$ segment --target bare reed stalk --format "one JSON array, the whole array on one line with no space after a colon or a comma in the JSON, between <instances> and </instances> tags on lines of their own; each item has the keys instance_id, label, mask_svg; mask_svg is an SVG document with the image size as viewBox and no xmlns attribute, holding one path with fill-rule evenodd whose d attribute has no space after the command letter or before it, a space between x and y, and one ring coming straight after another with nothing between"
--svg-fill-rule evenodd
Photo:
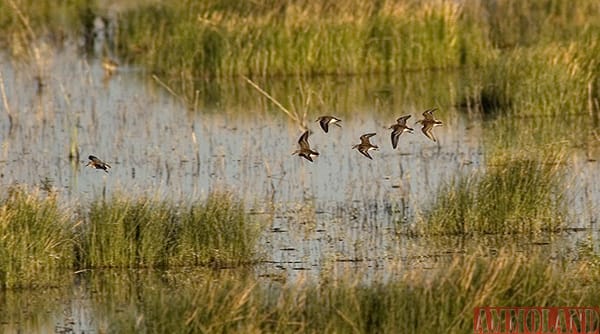
<instances>
[{"instance_id":1,"label":"bare reed stalk","mask_svg":"<svg viewBox=\"0 0 600 334\"><path fill-rule=\"evenodd\" d=\"M593 83L594 82L590 81L588 83L588 110L590 117L593 117L594 115L593 111L594 107L593 98Z\"/></svg>"},{"instance_id":2,"label":"bare reed stalk","mask_svg":"<svg viewBox=\"0 0 600 334\"><path fill-rule=\"evenodd\" d=\"M1 70L0 73L0 92L2 96L3 104L8 116L9 122L9 132L11 132L13 128L14 122L14 120L12 112L10 108L6 94L4 82Z\"/></svg>"},{"instance_id":3,"label":"bare reed stalk","mask_svg":"<svg viewBox=\"0 0 600 334\"><path fill-rule=\"evenodd\" d=\"M157 83L167 90L170 94L176 98L180 99L181 101L185 103L186 102L184 98L179 95L170 87L154 74L153 73L152 77Z\"/></svg>"},{"instance_id":4,"label":"bare reed stalk","mask_svg":"<svg viewBox=\"0 0 600 334\"><path fill-rule=\"evenodd\" d=\"M253 87L257 90L270 101L273 103L289 117L298 124L301 130L306 130L307 127L305 125L296 114L291 112L286 108L278 101L265 91L259 86L246 76L242 77Z\"/></svg>"},{"instance_id":5,"label":"bare reed stalk","mask_svg":"<svg viewBox=\"0 0 600 334\"><path fill-rule=\"evenodd\" d=\"M196 165L197 169L196 171L196 175L200 176L200 161L201 163L200 156L200 152L196 134L194 126L192 124L192 131L191 135L192 137L192 141L194 145L194 147L196 158Z\"/></svg>"},{"instance_id":6,"label":"bare reed stalk","mask_svg":"<svg viewBox=\"0 0 600 334\"><path fill-rule=\"evenodd\" d=\"M37 37L30 25L28 20L13 0L9 0L8 2L14 11L25 28L29 37L31 42L30 45L31 49L32 49L36 65L37 65L37 73L42 81L42 58L40 54L40 50L35 46L35 42L37 39Z\"/></svg>"},{"instance_id":7,"label":"bare reed stalk","mask_svg":"<svg viewBox=\"0 0 600 334\"><path fill-rule=\"evenodd\" d=\"M68 158L75 163L75 162L79 160L79 145L78 138L77 121L72 119L72 107L71 109L72 104L71 99L69 95L66 91L66 89L62 83L59 85L65 102L68 107L67 118L68 123L71 128L70 139L69 153ZM76 114L74 118L79 118Z\"/></svg>"},{"instance_id":8,"label":"bare reed stalk","mask_svg":"<svg viewBox=\"0 0 600 334\"><path fill-rule=\"evenodd\" d=\"M303 97L304 103L304 108L302 118L302 124L305 124L305 122L307 118L308 106L310 105L311 101L311 96L312 94L310 90L307 95L306 93L305 95L304 89L303 89L301 84L299 83L300 92L302 97L306 96L305 100Z\"/></svg>"}]
</instances>

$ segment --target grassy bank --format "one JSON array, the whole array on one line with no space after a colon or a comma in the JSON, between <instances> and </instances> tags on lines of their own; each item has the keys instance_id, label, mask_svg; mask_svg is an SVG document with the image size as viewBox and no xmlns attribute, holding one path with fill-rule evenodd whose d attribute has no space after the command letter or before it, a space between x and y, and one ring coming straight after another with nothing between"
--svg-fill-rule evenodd
<instances>
[{"instance_id":1,"label":"grassy bank","mask_svg":"<svg viewBox=\"0 0 600 334\"><path fill-rule=\"evenodd\" d=\"M99 293L94 303L98 313L107 315L107 327L120 332L201 332L290 333L341 332L364 333L433 332L464 333L472 331L474 307L490 305L499 306L529 305L544 306L569 305L593 305L600 296L598 285L588 283L600 280L599 273L585 262L572 263L567 259L550 260L540 250L524 253L506 247L492 257L485 251L475 251L465 257L458 256L451 262L434 271L412 270L401 277L367 285L360 283L360 275L347 276L320 284L310 283L297 283L292 285L266 284L249 277L202 277L193 280L179 279L173 275L166 275L162 278L171 288L158 288L151 284L135 284L140 278L118 284L119 290L109 292L119 302L106 304L105 284L94 285ZM117 313L111 305L127 305Z\"/></svg>"},{"instance_id":2,"label":"grassy bank","mask_svg":"<svg viewBox=\"0 0 600 334\"><path fill-rule=\"evenodd\" d=\"M505 114L512 116L557 116L564 117L571 114L597 114L600 109L598 102L600 97L600 64L596 56L600 50L600 43L596 37L598 31L593 34L583 34L575 41L567 43L550 43L546 45L512 50L499 57L483 69L472 88L472 95L465 97L471 100L469 104L478 106L485 115L494 116Z\"/></svg>"},{"instance_id":3,"label":"grassy bank","mask_svg":"<svg viewBox=\"0 0 600 334\"><path fill-rule=\"evenodd\" d=\"M461 20L458 7L449 3L428 4L424 5L406 2L367 3L350 0L340 3L295 1L282 3L272 2L238 4L221 1L169 3L155 4L125 13L121 20L119 53L136 62L146 64L151 70L168 76L181 75L190 78L241 75L263 75L360 74L378 72L452 67L483 62L484 38L471 28L470 24ZM149 30L141 27L157 27Z\"/></svg>"},{"instance_id":4,"label":"grassy bank","mask_svg":"<svg viewBox=\"0 0 600 334\"><path fill-rule=\"evenodd\" d=\"M321 73L358 74L404 70L453 68L459 66L480 66L498 55L498 51L567 42L586 34L592 34L600 28L600 4L591 0L574 3L569 0L456 2L438 1L387 1L367 2L356 0L345 0L340 2L295 0L286 2L262 1L241 3L222 0L173 2L157 0L107 6L95 1L67 1L56 7L52 1L8 0L0 4L0 29L6 33L5 42L19 37L26 22L36 36L51 36L59 34L80 38L93 33L93 19L102 18L108 26L102 33L107 32L109 52L127 61L145 65L154 72L175 77L193 77L242 75L315 74Z\"/></svg>"},{"instance_id":5,"label":"grassy bank","mask_svg":"<svg viewBox=\"0 0 600 334\"><path fill-rule=\"evenodd\" d=\"M320 74L357 74L391 72L406 70L439 69L463 66L481 66L497 55L498 50L556 42L564 42L576 38L582 31L599 29L599 5L592 1L581 2L576 5L564 0L485 2L456 3L443 1L396 1L366 2L350 0L340 2L320 1L262 2L240 3L214 0L205 2L187 1L178 3L156 2L123 12L119 22L117 53L134 62L147 65L152 71L172 77L189 76L197 78L206 76Z\"/></svg>"},{"instance_id":6,"label":"grassy bank","mask_svg":"<svg viewBox=\"0 0 600 334\"><path fill-rule=\"evenodd\" d=\"M87 206L77 207L71 215L58 205L55 197L15 188L0 203L0 259L0 287L11 287L45 285L56 285L56 278L68 271L95 268L123 268L189 266L232 266L255 261L255 242L258 235L258 227L248 220L243 207L230 193L213 193L205 201L188 203L176 203L145 198L131 199L124 195L119 195L105 201L99 200Z\"/></svg>"},{"instance_id":7,"label":"grassy bank","mask_svg":"<svg viewBox=\"0 0 600 334\"><path fill-rule=\"evenodd\" d=\"M202 96L212 93L205 87L209 79L245 76L307 76L325 74L347 75L381 73L397 75L403 71L467 68L475 70L480 76L458 99L469 105L476 105L486 114L509 110L518 115L557 115L565 113L599 113L600 66L596 58L600 47L596 37L600 32L600 3L592 0L573 2L568 0L455 2L449 1L375 1L344 0L340 2L299 0L284 2L264 1L240 3L222 0L173 2L157 0L107 6L93 1L67 1L58 6L49 1L8 0L0 4L0 41L16 56L39 55L40 48L35 46L39 41L63 45L64 39L77 40L80 47L88 53L99 52L114 57L123 63L140 65L158 76L191 104L200 90ZM106 27L94 30L94 19L102 21ZM104 43L94 37L105 37Z\"/></svg>"}]
</instances>

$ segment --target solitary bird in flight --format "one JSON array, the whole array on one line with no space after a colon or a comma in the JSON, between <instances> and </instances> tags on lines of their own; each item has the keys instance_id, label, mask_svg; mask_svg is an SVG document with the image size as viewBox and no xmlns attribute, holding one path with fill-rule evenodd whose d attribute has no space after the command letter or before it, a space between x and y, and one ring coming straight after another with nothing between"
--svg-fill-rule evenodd
<instances>
[{"instance_id":1,"label":"solitary bird in flight","mask_svg":"<svg viewBox=\"0 0 600 334\"><path fill-rule=\"evenodd\" d=\"M317 156L320 154L319 153L315 151L310 149L310 146L308 142L309 131L307 129L301 136L298 141L298 144L300 148L292 153L292 155L298 154L300 156L312 162L313 162L312 156Z\"/></svg>"},{"instance_id":2,"label":"solitary bird in flight","mask_svg":"<svg viewBox=\"0 0 600 334\"><path fill-rule=\"evenodd\" d=\"M324 131L326 133L328 132L329 126L330 124L334 124L339 127L341 127L341 125L337 123L341 122L341 119L339 119L333 116L320 116L315 122L319 122L321 127Z\"/></svg>"},{"instance_id":3,"label":"solitary bird in flight","mask_svg":"<svg viewBox=\"0 0 600 334\"><path fill-rule=\"evenodd\" d=\"M108 169L112 167L98 158L92 155L89 155L88 159L90 160L86 165L86 167L90 167L103 170L107 173L108 173Z\"/></svg>"},{"instance_id":4,"label":"solitary bird in flight","mask_svg":"<svg viewBox=\"0 0 600 334\"><path fill-rule=\"evenodd\" d=\"M405 132L413 133L414 129L407 126L406 123L407 119L408 119L412 116L410 115L406 115L397 119L397 123L392 125L391 125L389 129L393 129L391 136L392 145L394 149L397 147L398 141L401 134Z\"/></svg>"},{"instance_id":5,"label":"solitary bird in flight","mask_svg":"<svg viewBox=\"0 0 600 334\"><path fill-rule=\"evenodd\" d=\"M433 127L442 125L442 122L434 118L433 113L438 108L432 108L434 109L429 109L423 112L424 119L418 121L415 123L420 123L423 125L421 130L428 138L435 142L438 142L432 132Z\"/></svg>"},{"instance_id":6,"label":"solitary bird in flight","mask_svg":"<svg viewBox=\"0 0 600 334\"><path fill-rule=\"evenodd\" d=\"M362 154L368 158L372 160L373 159L369 153L370 150L378 150L378 146L371 144L369 138L376 135L376 133L369 133L365 134L360 137L361 143L353 146L352 148L354 149L356 148Z\"/></svg>"}]
</instances>

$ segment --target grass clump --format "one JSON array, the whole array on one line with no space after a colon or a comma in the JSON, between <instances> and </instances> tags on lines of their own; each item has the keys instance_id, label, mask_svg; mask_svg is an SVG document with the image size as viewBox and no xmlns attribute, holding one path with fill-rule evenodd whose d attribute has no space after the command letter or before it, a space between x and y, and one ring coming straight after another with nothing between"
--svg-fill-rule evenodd
<instances>
[{"instance_id":1,"label":"grass clump","mask_svg":"<svg viewBox=\"0 0 600 334\"><path fill-rule=\"evenodd\" d=\"M254 248L258 230L247 220L243 205L230 194L217 192L210 195L205 202L187 204L155 200L147 198L131 199L124 196L118 196L106 201L102 200L92 203L88 220L79 231L80 249L80 266L84 268L115 267L127 268L136 267L156 267L210 265L218 266L227 265L235 265L254 261Z\"/></svg>"},{"instance_id":2,"label":"grass clump","mask_svg":"<svg viewBox=\"0 0 600 334\"><path fill-rule=\"evenodd\" d=\"M121 294L113 295L113 304L128 306L117 313L113 311L99 313L106 314L111 328L119 332L174 332L315 333L432 333L436 332L465 333L473 330L473 311L475 306L510 306L521 305L554 306L558 303L562 305L593 305L600 296L599 285L589 283L599 281L598 272L583 263L568 264L568 259L548 261L548 256L539 251L523 252L510 248L503 248L493 258L484 250L473 251L468 257L458 256L452 261L433 271L417 269L400 277L364 284L356 273L323 283L299 282L289 285L263 284L250 275L228 277L221 275L212 279L177 280L163 276L163 285L138 284L131 282L133 288L123 288ZM98 298L94 305L100 310L111 308L106 298ZM105 286L99 285L98 291L101 295Z\"/></svg>"},{"instance_id":3,"label":"grass clump","mask_svg":"<svg viewBox=\"0 0 600 334\"><path fill-rule=\"evenodd\" d=\"M105 201L101 200L96 201L91 204L88 221L82 228L80 242L83 255L80 260L82 268L158 266L166 265L168 261L169 238L176 226L173 222L174 213L172 207L167 203L145 198L132 199L119 195Z\"/></svg>"},{"instance_id":4,"label":"grass clump","mask_svg":"<svg viewBox=\"0 0 600 334\"><path fill-rule=\"evenodd\" d=\"M64 270L70 268L73 263L73 242L71 232L72 225L63 211L58 205L56 197L52 194L45 196L37 192L28 192L24 189L19 187L12 187L0 202L0 288L9 288L29 286L42 286L55 285L56 280Z\"/></svg>"},{"instance_id":5,"label":"grass clump","mask_svg":"<svg viewBox=\"0 0 600 334\"><path fill-rule=\"evenodd\" d=\"M247 263L254 260L254 246L258 233L256 226L252 226L246 217L243 205L228 193L214 193L203 203L194 203L190 206L185 208L186 211L181 213L179 219L178 239L174 248L173 260L177 263L194 265L210 263L217 264L228 264Z\"/></svg>"},{"instance_id":6,"label":"grass clump","mask_svg":"<svg viewBox=\"0 0 600 334\"><path fill-rule=\"evenodd\" d=\"M540 160L523 154L512 156L502 154L491 158L484 174L461 175L441 187L430 209L426 211L416 226L416 233L428 235L459 235L533 233L559 230L567 220L568 214L564 190L565 183L561 169L561 155L552 154Z\"/></svg>"},{"instance_id":7,"label":"grass clump","mask_svg":"<svg viewBox=\"0 0 600 334\"><path fill-rule=\"evenodd\" d=\"M176 266L234 266L254 262L259 229L247 217L243 204L228 192L212 192L205 201L199 201L188 204L145 198L131 199L124 195L118 195L106 200L98 200L86 206L76 207L77 214L69 215L59 206L56 194L50 193L29 192L22 188L16 187L10 189L5 197L0 200L0 289L17 287L56 284L58 277L74 270L101 268L166 268Z\"/></svg>"}]
</instances>

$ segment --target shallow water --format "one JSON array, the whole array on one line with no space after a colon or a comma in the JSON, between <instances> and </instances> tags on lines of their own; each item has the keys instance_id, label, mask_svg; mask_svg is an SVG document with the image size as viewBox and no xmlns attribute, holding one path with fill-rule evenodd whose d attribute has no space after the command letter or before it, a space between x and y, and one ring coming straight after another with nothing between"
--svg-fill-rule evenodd
<instances>
[{"instance_id":1,"label":"shallow water","mask_svg":"<svg viewBox=\"0 0 600 334\"><path fill-rule=\"evenodd\" d=\"M494 120L483 120L465 110L456 108L459 92L469 84L469 75L462 73L411 73L396 77L324 77L307 80L254 79L290 110L297 111L313 132L308 141L321 155L312 163L291 154L302 131L298 125L241 79L201 85L195 109L188 107L140 69L124 65L114 76L106 77L98 59L83 59L68 49L57 54L50 52L41 68L43 87L36 85L36 66L0 56L0 68L6 91L7 103L15 120L10 126L4 106L0 126L0 187L16 184L52 186L66 202L83 202L120 192L135 195L151 194L160 197L191 200L201 198L213 189L228 188L245 201L250 213L265 226L260 247L266 261L254 269L257 275L267 280L288 281L319 278L323 271L343 272L360 269L371 273L365 277L391 276L414 267L429 268L445 258L469 247L457 239L433 245L430 241L409 239L396 234L402 225L413 223L418 212L427 206L436 189L454 176L483 168L486 138L504 135ZM569 157L568 175L573 227L593 228L592 236L597 239L598 204L600 200L599 144L591 144L580 137L581 124L574 122L560 129L556 140L565 144ZM438 105L437 116L445 125L434 129L440 144L428 140L416 127L414 134L402 134L398 150L391 149L389 126L401 115L411 113L410 125L420 118L422 110ZM66 302L66 306L53 306L52 315L42 322L58 331L65 312L76 312L85 329L99 326L86 305L80 311L72 311L83 298L77 297ZM579 240L588 236L586 232L534 239L554 253L574 248ZM367 132L377 132L372 142L380 147L371 161L350 148ZM320 114L331 114L342 118L342 128L332 127L326 135L314 121ZM113 165L109 173L83 167L91 153ZM556 135L551 123L541 121L540 129ZM69 159L70 145L77 147L78 159ZM482 243L491 250L504 240Z\"/></svg>"}]
</instances>

